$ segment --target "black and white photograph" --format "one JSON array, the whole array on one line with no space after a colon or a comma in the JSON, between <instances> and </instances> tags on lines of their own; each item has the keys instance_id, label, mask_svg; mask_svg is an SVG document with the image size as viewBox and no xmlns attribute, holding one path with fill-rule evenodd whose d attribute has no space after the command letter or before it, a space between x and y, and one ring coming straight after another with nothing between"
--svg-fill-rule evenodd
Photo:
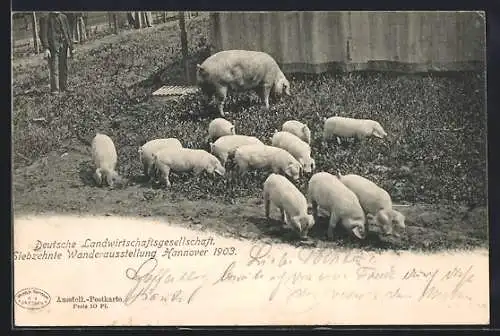
<instances>
[{"instance_id":1,"label":"black and white photograph","mask_svg":"<svg viewBox=\"0 0 500 336\"><path fill-rule=\"evenodd\" d=\"M489 258L487 168L486 51L486 19L483 11L296 11L254 12L154 11L100 12L12 12L12 103L13 293L15 326L256 325L358 325L489 324Z\"/></svg>"}]
</instances>

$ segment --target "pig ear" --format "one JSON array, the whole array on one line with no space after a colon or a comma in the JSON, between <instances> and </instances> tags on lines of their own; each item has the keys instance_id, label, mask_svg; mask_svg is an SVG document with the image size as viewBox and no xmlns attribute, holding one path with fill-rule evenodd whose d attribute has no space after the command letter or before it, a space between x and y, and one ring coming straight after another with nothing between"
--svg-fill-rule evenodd
<instances>
[{"instance_id":1,"label":"pig ear","mask_svg":"<svg viewBox=\"0 0 500 336\"><path fill-rule=\"evenodd\" d=\"M279 96L282 95L283 87L283 82L281 80L277 80L274 84L273 86L273 90L275 94L275 95Z\"/></svg>"},{"instance_id":2,"label":"pig ear","mask_svg":"<svg viewBox=\"0 0 500 336\"><path fill-rule=\"evenodd\" d=\"M382 210L378 212L376 216L376 221L377 225L381 225L383 228L387 228L389 230L393 229L392 228L392 221L390 220L388 215L386 211Z\"/></svg>"},{"instance_id":3,"label":"pig ear","mask_svg":"<svg viewBox=\"0 0 500 336\"><path fill-rule=\"evenodd\" d=\"M383 137L381 133L377 130L374 129L372 133L372 135L378 138L382 138Z\"/></svg>"},{"instance_id":4,"label":"pig ear","mask_svg":"<svg viewBox=\"0 0 500 336\"><path fill-rule=\"evenodd\" d=\"M284 173L286 174L290 174L291 168L293 165L291 162L287 167L283 169Z\"/></svg>"},{"instance_id":5,"label":"pig ear","mask_svg":"<svg viewBox=\"0 0 500 336\"><path fill-rule=\"evenodd\" d=\"M200 74L206 74L206 72L202 65L198 64L195 66L197 66L197 70L198 70Z\"/></svg>"},{"instance_id":6,"label":"pig ear","mask_svg":"<svg viewBox=\"0 0 500 336\"><path fill-rule=\"evenodd\" d=\"M221 166L216 168L215 167L214 172L221 176L224 176L225 174L224 168Z\"/></svg>"}]
</instances>

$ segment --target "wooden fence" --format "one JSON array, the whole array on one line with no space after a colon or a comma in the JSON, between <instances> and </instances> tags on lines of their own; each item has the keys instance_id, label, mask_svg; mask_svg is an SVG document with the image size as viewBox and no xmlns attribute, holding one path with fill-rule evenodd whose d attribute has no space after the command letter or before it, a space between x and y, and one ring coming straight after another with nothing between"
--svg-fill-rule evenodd
<instances>
[{"instance_id":1,"label":"wooden fence","mask_svg":"<svg viewBox=\"0 0 500 336\"><path fill-rule=\"evenodd\" d=\"M12 57L20 57L35 54L41 51L39 38L37 33L39 28L39 17L46 14L43 12L18 12L12 14L12 26L11 30L12 36ZM89 39L96 38L115 33L121 30L132 29L127 20L127 12L86 12L86 29ZM159 24L179 19L179 12L171 12L152 12L153 24ZM184 12L187 19L197 16L199 12Z\"/></svg>"},{"instance_id":2,"label":"wooden fence","mask_svg":"<svg viewBox=\"0 0 500 336\"><path fill-rule=\"evenodd\" d=\"M330 70L344 69L349 71L366 69L381 70L397 70L406 72L463 70L485 66L485 23L484 12L442 12L434 11L420 12L416 11L396 12L350 11L336 12L229 12L211 13L211 26L212 42L216 51L231 49L245 49L265 51L273 56L286 72L301 72L318 73Z\"/></svg>"}]
</instances>

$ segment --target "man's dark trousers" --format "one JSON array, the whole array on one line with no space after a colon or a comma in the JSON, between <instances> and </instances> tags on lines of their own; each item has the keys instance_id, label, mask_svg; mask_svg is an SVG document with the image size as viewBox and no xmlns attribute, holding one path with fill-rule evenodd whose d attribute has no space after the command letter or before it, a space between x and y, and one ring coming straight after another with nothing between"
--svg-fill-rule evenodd
<instances>
[{"instance_id":1,"label":"man's dark trousers","mask_svg":"<svg viewBox=\"0 0 500 336\"><path fill-rule=\"evenodd\" d=\"M63 91L67 90L68 66L67 55L68 49L68 45L64 43L58 50L51 50L51 56L49 60L50 74L50 84L52 92Z\"/></svg>"},{"instance_id":2,"label":"man's dark trousers","mask_svg":"<svg viewBox=\"0 0 500 336\"><path fill-rule=\"evenodd\" d=\"M59 12L51 12L48 16L40 18L40 39L45 49L50 51L50 57L48 61L50 70L50 83L52 92L67 91L68 65L68 49L73 50L73 41L71 33L71 29L66 15Z\"/></svg>"}]
</instances>

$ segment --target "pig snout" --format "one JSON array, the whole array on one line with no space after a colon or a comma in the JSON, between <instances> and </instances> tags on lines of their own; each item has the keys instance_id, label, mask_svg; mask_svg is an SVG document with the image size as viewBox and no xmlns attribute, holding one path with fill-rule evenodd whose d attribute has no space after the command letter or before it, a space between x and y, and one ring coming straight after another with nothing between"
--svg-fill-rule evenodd
<instances>
[{"instance_id":1,"label":"pig snout","mask_svg":"<svg viewBox=\"0 0 500 336\"><path fill-rule=\"evenodd\" d=\"M358 225L360 226L355 226L355 227L351 229L351 231L356 238L361 239L365 239L367 235L366 230L364 226Z\"/></svg>"},{"instance_id":2,"label":"pig snout","mask_svg":"<svg viewBox=\"0 0 500 336\"><path fill-rule=\"evenodd\" d=\"M284 88L284 92L286 96L291 96L290 86L289 83L287 83Z\"/></svg>"}]
</instances>

